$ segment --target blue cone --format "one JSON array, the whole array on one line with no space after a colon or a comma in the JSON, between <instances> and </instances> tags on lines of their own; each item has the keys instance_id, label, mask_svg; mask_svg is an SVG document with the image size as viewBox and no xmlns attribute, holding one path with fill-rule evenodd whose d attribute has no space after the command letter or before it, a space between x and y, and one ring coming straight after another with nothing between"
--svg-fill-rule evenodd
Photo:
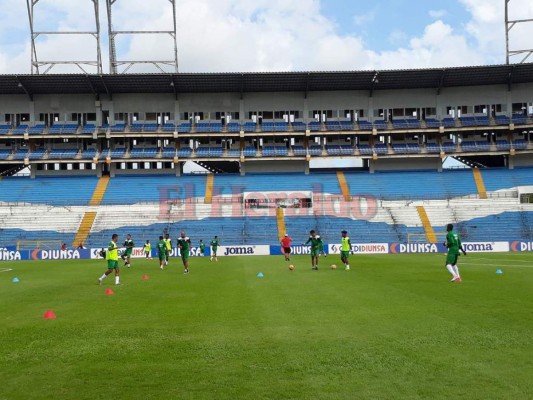
<instances>
[{"instance_id":1,"label":"blue cone","mask_svg":"<svg viewBox=\"0 0 533 400\"><path fill-rule=\"evenodd\" d=\"M260 278L264 277L263 273L261 272L260 271L257 275L257 277L261 277Z\"/></svg>"},{"instance_id":2,"label":"blue cone","mask_svg":"<svg viewBox=\"0 0 533 400\"><path fill-rule=\"evenodd\" d=\"M497 269L496 272L496 274L503 274L503 271L501 269Z\"/></svg>"},{"instance_id":3,"label":"blue cone","mask_svg":"<svg viewBox=\"0 0 533 400\"><path fill-rule=\"evenodd\" d=\"M15 283L19 283L20 282L19 278L16 277L12 279L12 282Z\"/></svg>"}]
</instances>

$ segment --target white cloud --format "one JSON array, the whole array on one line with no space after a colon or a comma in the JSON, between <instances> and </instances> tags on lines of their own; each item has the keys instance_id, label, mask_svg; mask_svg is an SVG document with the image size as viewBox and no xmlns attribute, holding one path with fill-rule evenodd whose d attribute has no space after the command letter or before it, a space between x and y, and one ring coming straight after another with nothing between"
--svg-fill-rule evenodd
<instances>
[{"instance_id":1,"label":"white cloud","mask_svg":"<svg viewBox=\"0 0 533 400\"><path fill-rule=\"evenodd\" d=\"M371 11L362 14L358 14L353 17L353 21L355 25L360 26L362 26L370 23L374 21L375 19L375 11Z\"/></svg>"},{"instance_id":2,"label":"white cloud","mask_svg":"<svg viewBox=\"0 0 533 400\"><path fill-rule=\"evenodd\" d=\"M440 19L448 15L448 11L443 9L438 9L440 10L430 10L429 12L429 16L432 18L436 19Z\"/></svg>"},{"instance_id":3,"label":"white cloud","mask_svg":"<svg viewBox=\"0 0 533 400\"><path fill-rule=\"evenodd\" d=\"M393 44L409 43L395 50L378 52L366 47L363 39L355 34L341 34L335 21L322 15L320 0L179 0L177 17L180 72L195 72L313 70L380 69L453 66L504 62L503 2L499 0L459 0L472 16L461 32L439 19L446 14L446 10L431 10L430 15L437 20L426 26L422 35L410 38L400 31L390 32L389 37ZM20 28L27 20L25 5L9 0L0 0L0 8L6 11L0 18L0 35L4 37L17 28L17 35L25 38L15 46L0 45L0 73L23 73L29 71L29 32ZM115 29L169 29L172 25L172 19L167 0L118 0L113 8ZM92 7L80 8L78 3L71 0L48 0L38 3L43 14L37 23L62 29L93 29ZM119 59L172 59L172 42L169 37L145 35L131 39L125 36L118 37ZM38 48L41 59L95 58L93 38L73 42L72 37L45 37ZM107 66L106 12L101 0L102 53L106 72ZM533 3L529 0L512 0L513 7L522 10L515 16L533 15ZM529 45L533 32L526 29L524 34L516 28L515 40L518 46ZM375 19L374 12L353 17L355 25L363 25ZM144 68L137 68L131 72L142 72Z\"/></svg>"}]
</instances>

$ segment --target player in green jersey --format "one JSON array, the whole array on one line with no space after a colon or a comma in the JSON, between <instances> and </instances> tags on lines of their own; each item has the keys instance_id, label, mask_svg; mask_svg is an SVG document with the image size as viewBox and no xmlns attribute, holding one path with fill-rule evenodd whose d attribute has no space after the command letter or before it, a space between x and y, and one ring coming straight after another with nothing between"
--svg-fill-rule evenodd
<instances>
[{"instance_id":1,"label":"player in green jersey","mask_svg":"<svg viewBox=\"0 0 533 400\"><path fill-rule=\"evenodd\" d=\"M169 259L172 249L172 245L170 237L170 235L166 233L164 241L166 246L166 248L165 265L168 265Z\"/></svg>"},{"instance_id":2,"label":"player in green jersey","mask_svg":"<svg viewBox=\"0 0 533 400\"><path fill-rule=\"evenodd\" d=\"M350 270L349 260L349 256L351 252L353 255L352 249L352 245L350 241L350 239L347 235L347 231L343 230L341 233L342 237L341 238L341 260L345 266L345 270Z\"/></svg>"},{"instance_id":3,"label":"player in green jersey","mask_svg":"<svg viewBox=\"0 0 533 400\"><path fill-rule=\"evenodd\" d=\"M132 267L131 266L131 257L133 249L135 245L130 234L128 234L125 241L124 242L123 246L125 247L125 250L121 257L124 262L124 266L128 268Z\"/></svg>"},{"instance_id":4,"label":"player in green jersey","mask_svg":"<svg viewBox=\"0 0 533 400\"><path fill-rule=\"evenodd\" d=\"M210 242L211 250L211 254L210 261L213 261L214 258L218 263L217 252L217 251L219 244L218 236L214 236L214 239Z\"/></svg>"},{"instance_id":5,"label":"player in green jersey","mask_svg":"<svg viewBox=\"0 0 533 400\"><path fill-rule=\"evenodd\" d=\"M447 224L447 230L446 243L444 243L448 250L446 258L446 267L453 277L451 282L461 283L462 281L457 264L457 261L461 250L466 257L466 253L462 245L459 235L453 231L453 224Z\"/></svg>"},{"instance_id":6,"label":"player in green jersey","mask_svg":"<svg viewBox=\"0 0 533 400\"><path fill-rule=\"evenodd\" d=\"M157 252L159 260L160 268L161 270L162 268L163 271L166 260L167 254L167 245L165 241L164 240L163 236L160 236L159 239L158 243L156 245Z\"/></svg>"},{"instance_id":7,"label":"player in green jersey","mask_svg":"<svg viewBox=\"0 0 533 400\"><path fill-rule=\"evenodd\" d=\"M152 250L151 245L149 240L147 240L143 247L143 250L145 254L146 259L152 260L151 251Z\"/></svg>"},{"instance_id":8,"label":"player in green jersey","mask_svg":"<svg viewBox=\"0 0 533 400\"><path fill-rule=\"evenodd\" d=\"M103 280L110 274L114 271L115 275L115 284L120 286L120 280L119 276L120 270L119 271L118 252L118 244L117 246L118 238L118 234L113 234L112 239L109 243L107 249L106 255L107 265L107 271L98 279L98 283L101 285Z\"/></svg>"},{"instance_id":9,"label":"player in green jersey","mask_svg":"<svg viewBox=\"0 0 533 400\"><path fill-rule=\"evenodd\" d=\"M322 240L319 235L317 235L315 231L311 229L309 239L303 244L306 245L310 243L311 243L311 255L312 269L314 270L318 270L319 256L321 246L323 249L323 245Z\"/></svg>"},{"instance_id":10,"label":"player in green jersey","mask_svg":"<svg viewBox=\"0 0 533 400\"><path fill-rule=\"evenodd\" d=\"M200 239L199 247L200 251L200 255L203 256L205 256L205 244L202 239L201 241Z\"/></svg>"},{"instance_id":11,"label":"player in green jersey","mask_svg":"<svg viewBox=\"0 0 533 400\"><path fill-rule=\"evenodd\" d=\"M177 243L181 256L184 267L184 272L185 274L189 273L188 264L188 260L190 252L191 245L191 241L189 237L187 237L185 231L181 231L181 236L178 238Z\"/></svg>"}]
</instances>

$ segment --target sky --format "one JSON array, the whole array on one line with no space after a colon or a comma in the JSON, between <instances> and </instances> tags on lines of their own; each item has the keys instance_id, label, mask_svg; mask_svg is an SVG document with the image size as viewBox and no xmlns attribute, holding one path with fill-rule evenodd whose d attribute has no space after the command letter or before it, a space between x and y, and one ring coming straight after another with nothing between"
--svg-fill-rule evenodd
<instances>
[{"instance_id":1,"label":"sky","mask_svg":"<svg viewBox=\"0 0 533 400\"><path fill-rule=\"evenodd\" d=\"M494 64L503 64L505 60L504 0L233 0L176 0L179 72L305 71L420 68ZM0 74L22 74L30 72L30 37L27 8L24 0L0 0ZM95 30L93 0L39 0L35 7L35 30L40 31L75 30ZM114 28L118 30L136 29L140 30L169 29L172 25L170 2L166 0L117 0L113 8ZM40 60L96 59L96 40L90 36L64 36L40 35L37 39ZM172 59L172 41L168 35L145 35L133 38L123 35L117 38L118 59ZM511 44L516 49L533 48L533 23L516 26L511 32ZM510 15L512 19L533 18L533 0L510 0ZM102 38L101 38L104 72L109 72L106 3L100 0ZM71 66L56 66L50 73L82 72ZM153 67L136 66L128 72L156 72ZM97 72L89 66L87 73Z\"/></svg>"}]
</instances>

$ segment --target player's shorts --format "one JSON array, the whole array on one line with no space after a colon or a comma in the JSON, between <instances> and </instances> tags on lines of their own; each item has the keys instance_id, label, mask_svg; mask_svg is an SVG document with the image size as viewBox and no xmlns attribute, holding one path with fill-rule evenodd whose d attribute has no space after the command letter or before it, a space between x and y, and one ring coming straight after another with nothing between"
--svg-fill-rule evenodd
<instances>
[{"instance_id":1,"label":"player's shorts","mask_svg":"<svg viewBox=\"0 0 533 400\"><path fill-rule=\"evenodd\" d=\"M123 254L124 257L131 257L132 253L132 249L127 249L129 250L126 250Z\"/></svg>"},{"instance_id":2,"label":"player's shorts","mask_svg":"<svg viewBox=\"0 0 533 400\"><path fill-rule=\"evenodd\" d=\"M185 252L187 253L183 253L182 252L181 257L183 261L187 261L189 257L189 252Z\"/></svg>"},{"instance_id":3,"label":"player's shorts","mask_svg":"<svg viewBox=\"0 0 533 400\"><path fill-rule=\"evenodd\" d=\"M119 265L118 260L107 260L107 265L108 269L119 269Z\"/></svg>"},{"instance_id":4,"label":"player's shorts","mask_svg":"<svg viewBox=\"0 0 533 400\"><path fill-rule=\"evenodd\" d=\"M151 252L147 251L144 252L146 257L149 257Z\"/></svg>"},{"instance_id":5,"label":"player's shorts","mask_svg":"<svg viewBox=\"0 0 533 400\"><path fill-rule=\"evenodd\" d=\"M283 247L283 250L285 254L291 254L291 247Z\"/></svg>"},{"instance_id":6,"label":"player's shorts","mask_svg":"<svg viewBox=\"0 0 533 400\"><path fill-rule=\"evenodd\" d=\"M458 253L448 253L446 257L446 265L450 264L451 265L456 265L459 255Z\"/></svg>"},{"instance_id":7,"label":"player's shorts","mask_svg":"<svg viewBox=\"0 0 533 400\"><path fill-rule=\"evenodd\" d=\"M341 251L340 254L341 254L341 258L343 258L348 259L349 257L350 251Z\"/></svg>"},{"instance_id":8,"label":"player's shorts","mask_svg":"<svg viewBox=\"0 0 533 400\"><path fill-rule=\"evenodd\" d=\"M167 255L166 251L165 253L159 253L158 256L159 260L162 261L166 260Z\"/></svg>"},{"instance_id":9,"label":"player's shorts","mask_svg":"<svg viewBox=\"0 0 533 400\"><path fill-rule=\"evenodd\" d=\"M311 257L318 257L320 253L320 249L311 249L311 254L310 252Z\"/></svg>"},{"instance_id":10,"label":"player's shorts","mask_svg":"<svg viewBox=\"0 0 533 400\"><path fill-rule=\"evenodd\" d=\"M217 250L219 248L216 247L212 247L212 251L215 256L217 252Z\"/></svg>"}]
</instances>

